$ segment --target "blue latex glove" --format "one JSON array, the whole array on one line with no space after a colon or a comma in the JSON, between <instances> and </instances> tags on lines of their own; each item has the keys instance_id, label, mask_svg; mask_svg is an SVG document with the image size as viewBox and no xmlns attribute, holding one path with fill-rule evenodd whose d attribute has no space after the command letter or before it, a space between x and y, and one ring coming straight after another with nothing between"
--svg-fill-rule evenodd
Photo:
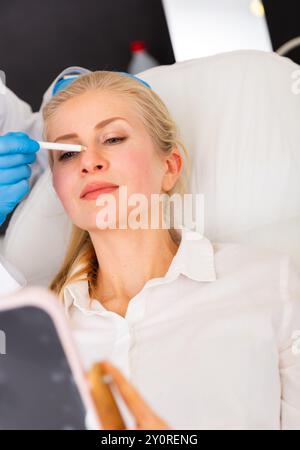
<instances>
[{"instance_id":1,"label":"blue latex glove","mask_svg":"<svg viewBox=\"0 0 300 450\"><path fill-rule=\"evenodd\" d=\"M22 132L10 132L0 137L0 225L4 222L7 216L28 193L30 189L29 180L31 173L31 169L29 165L36 160L36 153L39 149L39 145L37 141L30 139L28 135Z\"/></svg>"}]
</instances>

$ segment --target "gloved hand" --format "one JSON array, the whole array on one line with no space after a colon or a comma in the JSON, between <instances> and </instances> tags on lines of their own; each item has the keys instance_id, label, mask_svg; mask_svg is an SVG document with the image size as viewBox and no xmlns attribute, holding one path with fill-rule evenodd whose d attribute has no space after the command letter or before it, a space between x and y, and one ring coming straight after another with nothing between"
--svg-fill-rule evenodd
<instances>
[{"instance_id":1,"label":"gloved hand","mask_svg":"<svg viewBox=\"0 0 300 450\"><path fill-rule=\"evenodd\" d=\"M30 139L28 135L22 132L10 132L0 137L0 225L4 222L7 216L15 207L28 193L30 189L29 180L31 173L31 169L29 165L36 160L36 153L39 149L39 145L37 141Z\"/></svg>"}]
</instances>

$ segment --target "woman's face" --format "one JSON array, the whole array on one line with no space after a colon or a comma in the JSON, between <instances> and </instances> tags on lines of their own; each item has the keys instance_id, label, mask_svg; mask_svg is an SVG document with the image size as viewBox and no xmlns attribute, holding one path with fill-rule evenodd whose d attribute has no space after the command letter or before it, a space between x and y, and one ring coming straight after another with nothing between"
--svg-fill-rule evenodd
<instances>
[{"instance_id":1,"label":"woman's face","mask_svg":"<svg viewBox=\"0 0 300 450\"><path fill-rule=\"evenodd\" d=\"M48 141L78 144L84 145L88 148L81 152L73 152L53 151L53 185L67 213L71 219L78 227L90 231L99 227L99 214L96 222L96 217L102 207L96 204L96 198L104 200L109 195L115 197L116 212L115 223L118 224L120 218L124 219L134 207L130 206L119 215L119 197L120 187L127 187L127 198L136 193L142 194L150 201L151 194L157 194L171 189L179 174L167 175L169 164L165 158L161 156L149 136L133 105L127 100L112 93L95 90L73 97L61 105L53 117L49 119L47 137ZM109 192L94 190L102 182L111 183L117 187ZM107 227L114 210L108 209L106 204L106 210L109 214L104 221Z\"/></svg>"}]
</instances>

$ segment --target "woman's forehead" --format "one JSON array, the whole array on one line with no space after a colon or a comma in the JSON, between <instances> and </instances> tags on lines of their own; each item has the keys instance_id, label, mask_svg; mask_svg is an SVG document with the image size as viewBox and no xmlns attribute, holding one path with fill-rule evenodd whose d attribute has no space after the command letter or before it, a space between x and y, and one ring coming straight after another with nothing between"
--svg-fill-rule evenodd
<instances>
[{"instance_id":1,"label":"woman's forehead","mask_svg":"<svg viewBox=\"0 0 300 450\"><path fill-rule=\"evenodd\" d=\"M129 97L125 97L125 95L118 95L113 92L94 90L92 90L75 96L69 99L64 102L58 107L57 112L63 112L67 109L68 113L73 112L74 114L79 113L83 110L86 110L92 112L97 111L95 112L99 113L123 111L129 114L135 114L135 106L133 101Z\"/></svg>"},{"instance_id":2,"label":"woman's forehead","mask_svg":"<svg viewBox=\"0 0 300 450\"><path fill-rule=\"evenodd\" d=\"M130 99L114 93L105 92L89 91L89 92L75 96L62 103L57 109L51 118L49 118L49 122L56 126L67 124L84 118L88 118L92 121L94 117L99 119L98 121L106 119L115 116L123 117L130 122L135 121L139 121L139 115L135 103Z\"/></svg>"}]
</instances>

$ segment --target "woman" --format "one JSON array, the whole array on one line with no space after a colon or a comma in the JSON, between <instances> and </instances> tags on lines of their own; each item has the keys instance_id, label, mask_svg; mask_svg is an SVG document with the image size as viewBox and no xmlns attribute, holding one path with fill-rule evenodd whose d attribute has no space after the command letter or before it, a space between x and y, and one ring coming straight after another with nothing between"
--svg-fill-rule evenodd
<instances>
[{"instance_id":1,"label":"woman","mask_svg":"<svg viewBox=\"0 0 300 450\"><path fill-rule=\"evenodd\" d=\"M51 155L54 188L74 226L73 236L63 265L50 287L62 299L82 358L87 370L95 360L109 359L130 379L138 402L146 409L159 428L166 426L183 429L221 428L261 429L300 428L300 361L295 334L300 328L300 280L288 257L235 244L214 244L198 233L182 227L166 228L166 207L160 203L158 211L159 227L153 228L149 218L155 207L151 202L154 195L184 193L187 151L178 138L176 126L165 106L153 90L137 80L112 72L101 71L81 76L53 98L44 108L45 136L46 140L82 144L87 149L79 153L55 152ZM137 194L146 199L138 214L144 226L138 228L134 201ZM120 193L126 187L126 209ZM129 426L135 423L127 416Z\"/></svg>"}]
</instances>

